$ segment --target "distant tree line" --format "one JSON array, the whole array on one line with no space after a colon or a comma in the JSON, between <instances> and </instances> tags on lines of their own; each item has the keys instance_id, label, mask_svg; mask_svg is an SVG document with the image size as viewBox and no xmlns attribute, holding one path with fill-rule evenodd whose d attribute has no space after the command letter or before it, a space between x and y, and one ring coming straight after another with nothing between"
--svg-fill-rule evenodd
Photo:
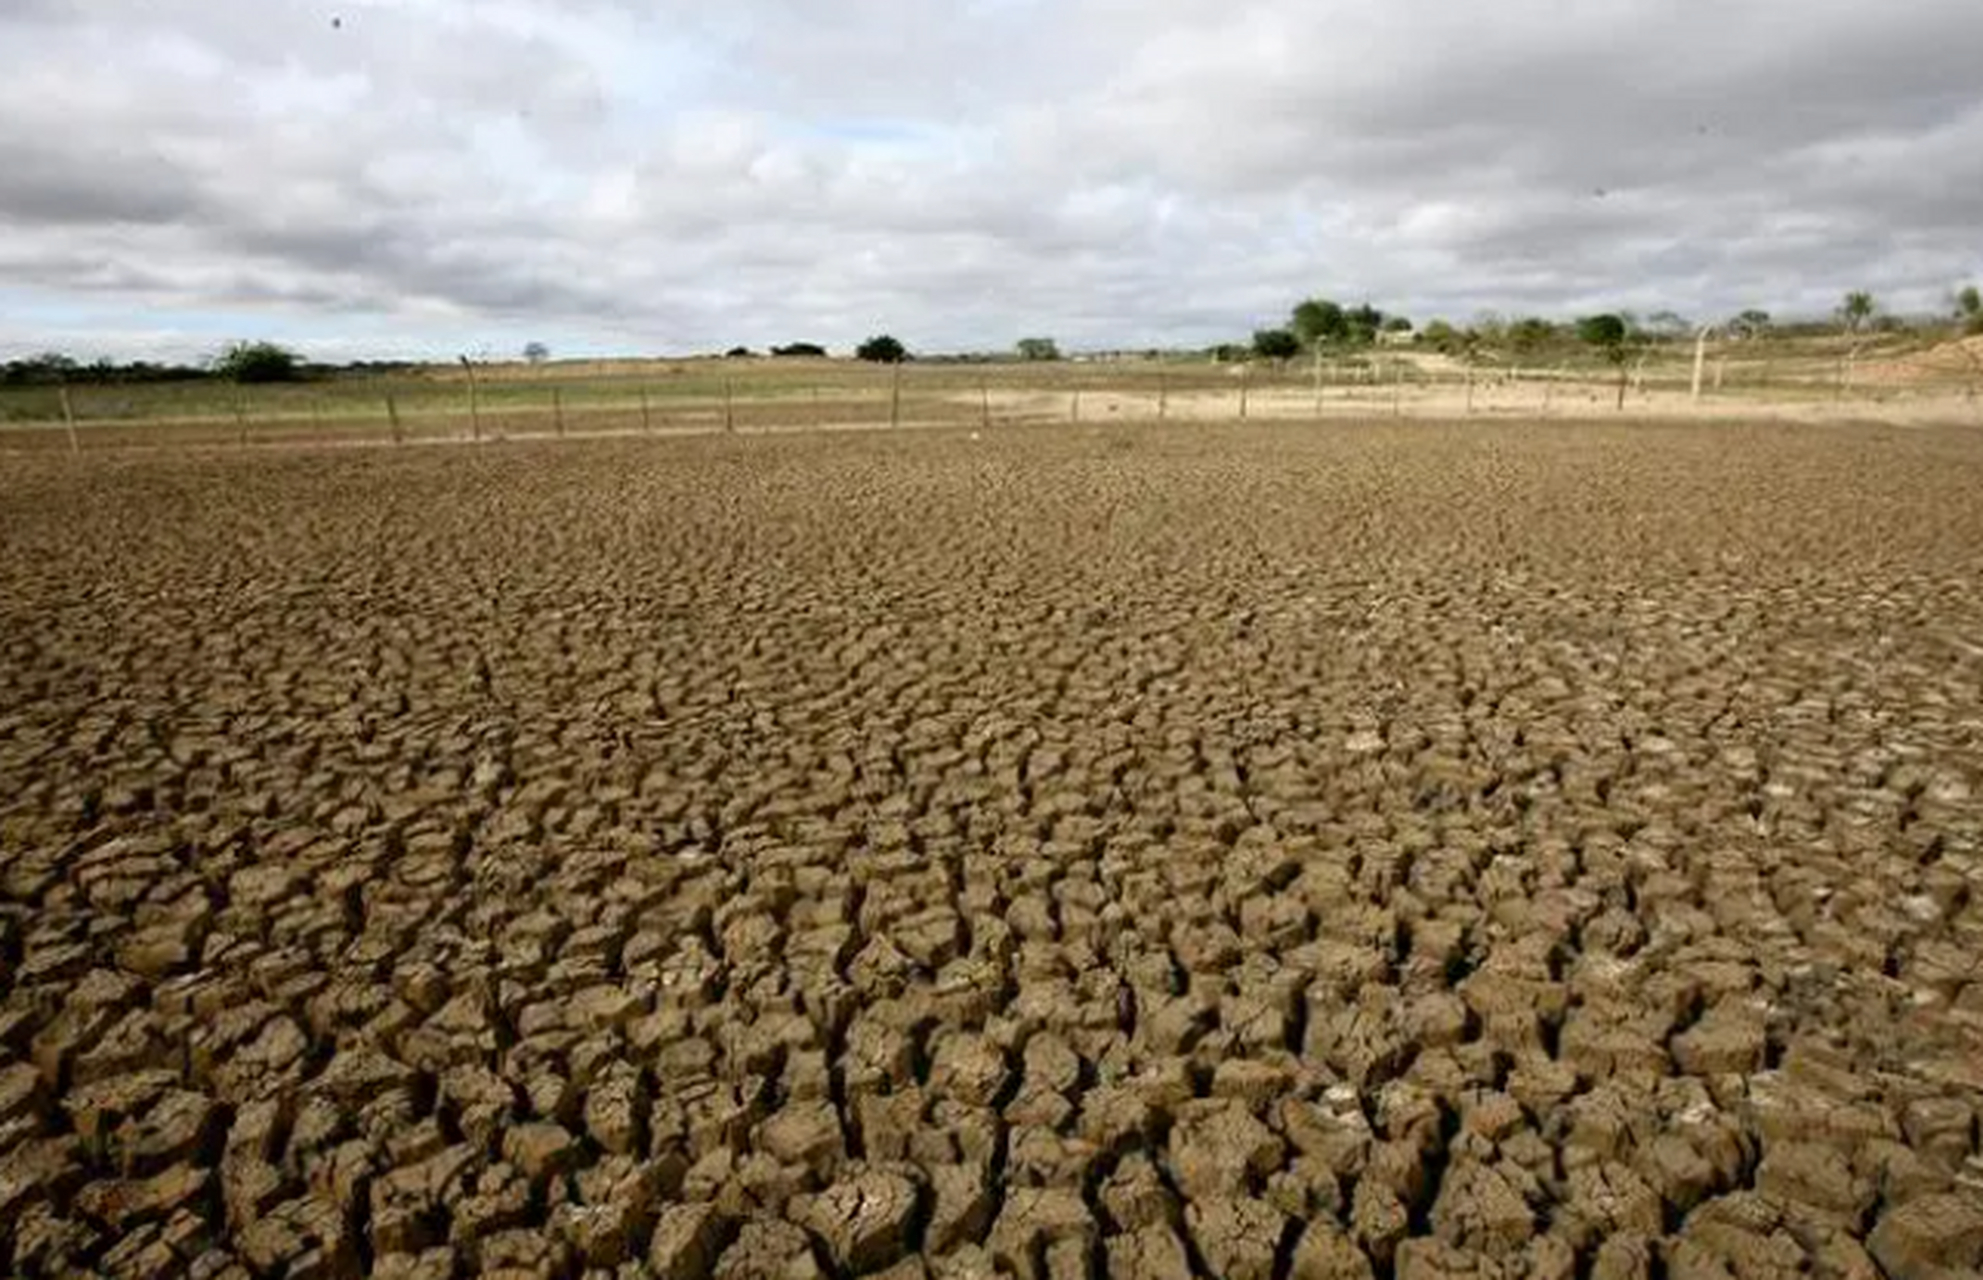
<instances>
[{"instance_id":1,"label":"distant tree line","mask_svg":"<svg viewBox=\"0 0 1983 1280\"><path fill-rule=\"evenodd\" d=\"M422 366L423 362L402 360L354 361L337 365L309 363L289 349L267 341L234 343L216 356L200 363L168 363L139 360L121 362L100 358L86 362L56 351L0 362L0 387L49 387L63 384L128 385L218 380L248 383L314 380L349 375L370 375L405 372Z\"/></svg>"},{"instance_id":2,"label":"distant tree line","mask_svg":"<svg viewBox=\"0 0 1983 1280\"><path fill-rule=\"evenodd\" d=\"M1868 336L1918 328L1983 336L1983 293L1969 283L1949 293L1947 318L1920 323L1883 310L1869 291L1849 290L1828 319L1775 320L1766 310L1746 309L1718 321L1698 322L1665 310L1640 317L1622 309L1558 321L1535 316L1504 317L1489 311L1462 325L1437 317L1418 327L1406 316L1388 313L1366 301L1349 306L1325 297L1310 297L1294 305L1284 323L1255 331L1249 343L1219 343L1208 352L1222 363L1253 359L1284 362L1306 354L1348 355L1379 345L1406 345L1464 359L1565 359L1580 352L1620 366L1657 343L1683 340L1706 330L1730 341L1844 335L1855 352ZM244 383L282 382L350 374L400 372L419 367L414 361L361 361L338 365L311 364L290 349L270 341L241 341L201 364L97 359L86 363L55 351L0 362L0 387L52 386L67 383L120 384L165 383L215 378ZM913 357L902 341L884 332L857 345L855 358L872 363L903 363ZM1045 362L1064 358L1052 337L1025 337L1017 341L1011 352L1020 361ZM769 347L771 357L826 357L826 347L809 341ZM536 366L550 359L550 347L534 340L523 347L523 359ZM725 353L734 359L755 356L749 347L737 346Z\"/></svg>"},{"instance_id":3,"label":"distant tree line","mask_svg":"<svg viewBox=\"0 0 1983 1280\"><path fill-rule=\"evenodd\" d=\"M118 384L164 383L219 378L244 383L292 381L330 370L306 365L294 352L271 342L235 342L206 365L166 364L140 360L121 363L102 358L86 364L64 354L51 352L9 361L0 366L0 386L50 386L68 383Z\"/></svg>"},{"instance_id":4,"label":"distant tree line","mask_svg":"<svg viewBox=\"0 0 1983 1280\"><path fill-rule=\"evenodd\" d=\"M1665 310L1639 316L1627 311L1604 312L1561 321L1534 316L1504 317L1489 311L1462 325L1437 317L1416 328L1405 316L1389 314L1367 302L1350 306L1319 296L1296 304L1284 324L1255 331L1250 343L1224 343L1209 349L1215 359L1285 361L1306 353L1345 355L1380 344L1404 344L1460 358L1564 358L1583 350L1612 363L1624 363L1631 353L1658 343L1685 340L1705 329L1727 340L1746 341L1772 336L1807 337L1841 334L1856 340L1872 334L1897 332L1917 327L1904 318L1881 309L1871 292L1848 291L1830 318L1775 321L1767 311L1748 308L1722 320L1696 321ZM1950 295L1951 315L1960 333L1983 334L1983 293L1968 284ZM1947 322L1931 319L1917 326L1931 331Z\"/></svg>"},{"instance_id":5,"label":"distant tree line","mask_svg":"<svg viewBox=\"0 0 1983 1280\"><path fill-rule=\"evenodd\" d=\"M100 359L85 364L61 353L44 353L9 361L0 366L0 385L16 387L29 386L53 386L68 382L85 382L111 384L139 384L197 380L211 377L210 371L201 367L140 361L121 363Z\"/></svg>"}]
</instances>

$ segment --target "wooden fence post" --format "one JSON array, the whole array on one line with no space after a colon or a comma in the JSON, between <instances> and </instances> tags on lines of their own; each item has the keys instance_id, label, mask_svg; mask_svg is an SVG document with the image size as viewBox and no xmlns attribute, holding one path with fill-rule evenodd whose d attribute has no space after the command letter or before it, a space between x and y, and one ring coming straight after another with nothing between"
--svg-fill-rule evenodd
<instances>
[{"instance_id":1,"label":"wooden fence post","mask_svg":"<svg viewBox=\"0 0 1983 1280\"><path fill-rule=\"evenodd\" d=\"M1167 414L1168 372L1162 371L1159 375L1158 408L1157 416L1159 421L1166 420Z\"/></svg>"},{"instance_id":2,"label":"wooden fence post","mask_svg":"<svg viewBox=\"0 0 1983 1280\"><path fill-rule=\"evenodd\" d=\"M734 402L734 390L733 379L726 376L724 380L724 428L727 433L734 433L735 429Z\"/></svg>"},{"instance_id":3,"label":"wooden fence post","mask_svg":"<svg viewBox=\"0 0 1983 1280\"><path fill-rule=\"evenodd\" d=\"M651 436L653 430L648 392L643 385L639 389L639 399L643 432Z\"/></svg>"},{"instance_id":4,"label":"wooden fence post","mask_svg":"<svg viewBox=\"0 0 1983 1280\"><path fill-rule=\"evenodd\" d=\"M890 428L899 427L900 423L901 379L901 364L898 360L893 366L890 396Z\"/></svg>"},{"instance_id":5,"label":"wooden fence post","mask_svg":"<svg viewBox=\"0 0 1983 1280\"><path fill-rule=\"evenodd\" d=\"M404 443L404 435L402 423L393 394L389 392L385 394L385 402L393 441L396 445Z\"/></svg>"},{"instance_id":6,"label":"wooden fence post","mask_svg":"<svg viewBox=\"0 0 1983 1280\"><path fill-rule=\"evenodd\" d=\"M554 385L552 389L552 402L555 428L558 438L563 439L566 435L566 424L562 409L561 389Z\"/></svg>"},{"instance_id":7,"label":"wooden fence post","mask_svg":"<svg viewBox=\"0 0 1983 1280\"><path fill-rule=\"evenodd\" d=\"M988 378L981 375L980 385L981 399L981 427L988 430L991 425L991 413L989 401Z\"/></svg>"},{"instance_id":8,"label":"wooden fence post","mask_svg":"<svg viewBox=\"0 0 1983 1280\"><path fill-rule=\"evenodd\" d=\"M72 455L79 455L80 446L74 411L68 386L64 383L59 386L59 397L69 444Z\"/></svg>"},{"instance_id":9,"label":"wooden fence post","mask_svg":"<svg viewBox=\"0 0 1983 1280\"><path fill-rule=\"evenodd\" d=\"M479 384L473 363L466 354L458 357L466 372L469 383L472 439L479 444L481 438L481 424L479 410Z\"/></svg>"},{"instance_id":10,"label":"wooden fence post","mask_svg":"<svg viewBox=\"0 0 1983 1280\"><path fill-rule=\"evenodd\" d=\"M1251 379L1251 364L1242 366L1238 415L1241 420L1245 420L1248 416L1250 383Z\"/></svg>"},{"instance_id":11,"label":"wooden fence post","mask_svg":"<svg viewBox=\"0 0 1983 1280\"><path fill-rule=\"evenodd\" d=\"M1474 372L1470 365L1465 371L1466 402L1466 414L1470 416L1474 410Z\"/></svg>"}]
</instances>

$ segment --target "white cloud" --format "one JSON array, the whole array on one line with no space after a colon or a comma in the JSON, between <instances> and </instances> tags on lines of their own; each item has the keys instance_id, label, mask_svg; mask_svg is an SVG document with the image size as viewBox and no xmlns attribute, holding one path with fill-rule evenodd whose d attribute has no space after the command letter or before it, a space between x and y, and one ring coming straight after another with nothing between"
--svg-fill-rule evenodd
<instances>
[{"instance_id":1,"label":"white cloud","mask_svg":"<svg viewBox=\"0 0 1983 1280\"><path fill-rule=\"evenodd\" d=\"M1666 306L1690 312L1824 310L1845 288L1870 287L1894 306L1930 306L1980 267L1973 229L1983 222L1983 103L1974 89L1972 0L1737 2L1706 11L1643 0L1299 4L1193 0L854 0L826 8L791 0L648 6L625 0L8 0L0 25L0 271L12 289L0 349L40 348L89 331L135 355L228 325L338 352L366 342L442 353L527 331L569 348L692 349L808 338L843 346L884 327L919 347L1000 347L1021 333L1053 333L1069 345L1204 341L1245 331L1315 291L1426 315Z\"/></svg>"}]
</instances>

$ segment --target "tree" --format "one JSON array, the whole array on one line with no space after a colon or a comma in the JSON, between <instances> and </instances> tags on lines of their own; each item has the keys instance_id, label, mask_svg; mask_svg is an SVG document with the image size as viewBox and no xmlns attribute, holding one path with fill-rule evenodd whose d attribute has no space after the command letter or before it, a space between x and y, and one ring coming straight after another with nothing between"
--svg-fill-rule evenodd
<instances>
[{"instance_id":1,"label":"tree","mask_svg":"<svg viewBox=\"0 0 1983 1280\"><path fill-rule=\"evenodd\" d=\"M1627 383L1626 368L1627 346L1632 330L1624 317L1618 314L1606 313L1580 318L1576 323L1577 335L1582 342L1597 349L1618 371L1617 408L1623 410Z\"/></svg>"},{"instance_id":2,"label":"tree","mask_svg":"<svg viewBox=\"0 0 1983 1280\"><path fill-rule=\"evenodd\" d=\"M1356 345L1368 346L1374 342L1384 320L1384 314L1366 302L1343 313L1349 341Z\"/></svg>"},{"instance_id":3,"label":"tree","mask_svg":"<svg viewBox=\"0 0 1983 1280\"><path fill-rule=\"evenodd\" d=\"M1061 354L1054 339L1047 337L1030 337L1020 339L1014 346L1019 359L1026 361L1053 361L1061 359Z\"/></svg>"},{"instance_id":4,"label":"tree","mask_svg":"<svg viewBox=\"0 0 1983 1280\"><path fill-rule=\"evenodd\" d=\"M1741 311L1726 323L1725 328L1731 337L1740 340L1756 339L1766 336L1772 328L1772 318L1768 312L1753 308Z\"/></svg>"},{"instance_id":5,"label":"tree","mask_svg":"<svg viewBox=\"0 0 1983 1280\"><path fill-rule=\"evenodd\" d=\"M1435 318L1424 326L1419 335L1421 340L1438 352L1449 355L1458 351L1462 345L1462 339L1457 329L1446 320Z\"/></svg>"},{"instance_id":6,"label":"tree","mask_svg":"<svg viewBox=\"0 0 1983 1280\"><path fill-rule=\"evenodd\" d=\"M1299 354L1302 348L1301 340L1290 329L1278 328L1256 331L1253 336L1253 348L1255 353L1264 359L1279 360L1289 359Z\"/></svg>"},{"instance_id":7,"label":"tree","mask_svg":"<svg viewBox=\"0 0 1983 1280\"><path fill-rule=\"evenodd\" d=\"M808 342L796 342L771 348L771 354L775 357L824 357L827 353L823 346Z\"/></svg>"},{"instance_id":8,"label":"tree","mask_svg":"<svg viewBox=\"0 0 1983 1280\"><path fill-rule=\"evenodd\" d=\"M1312 345L1344 341L1349 333L1345 312L1339 304L1326 299L1315 298L1304 301L1295 307L1292 314L1290 328L1303 344Z\"/></svg>"},{"instance_id":9,"label":"tree","mask_svg":"<svg viewBox=\"0 0 1983 1280\"><path fill-rule=\"evenodd\" d=\"M855 354L860 360L877 363L902 363L909 359L909 354L905 346L893 336L883 334L871 337L857 346Z\"/></svg>"},{"instance_id":10,"label":"tree","mask_svg":"<svg viewBox=\"0 0 1983 1280\"><path fill-rule=\"evenodd\" d=\"M1877 311L1876 301L1870 292L1862 290L1852 290L1845 295L1836 312L1839 321L1848 334L1856 336L1870 327Z\"/></svg>"},{"instance_id":11,"label":"tree","mask_svg":"<svg viewBox=\"0 0 1983 1280\"><path fill-rule=\"evenodd\" d=\"M549 359L551 353L549 347L543 342L533 340L525 345L522 350L523 357L530 365L540 365Z\"/></svg>"},{"instance_id":12,"label":"tree","mask_svg":"<svg viewBox=\"0 0 1983 1280\"><path fill-rule=\"evenodd\" d=\"M1413 322L1408 318L1401 315L1393 315L1386 318L1382 327L1383 331L1389 333L1409 333L1413 328Z\"/></svg>"},{"instance_id":13,"label":"tree","mask_svg":"<svg viewBox=\"0 0 1983 1280\"><path fill-rule=\"evenodd\" d=\"M742 358L752 358L755 354L746 346L740 345L727 350L725 354L725 359Z\"/></svg>"},{"instance_id":14,"label":"tree","mask_svg":"<svg viewBox=\"0 0 1983 1280\"><path fill-rule=\"evenodd\" d=\"M1961 321L1964 332L1971 335L1983 334L1983 296L1974 284L1965 286L1958 291L1955 298L1957 320Z\"/></svg>"},{"instance_id":15,"label":"tree","mask_svg":"<svg viewBox=\"0 0 1983 1280\"><path fill-rule=\"evenodd\" d=\"M1555 336L1555 328L1549 321L1536 317L1522 317L1511 323L1507 331L1507 339L1510 348L1518 358L1531 355L1547 345Z\"/></svg>"},{"instance_id":16,"label":"tree","mask_svg":"<svg viewBox=\"0 0 1983 1280\"><path fill-rule=\"evenodd\" d=\"M1599 351L1609 363L1622 365L1625 361L1629 328L1622 316L1611 313L1605 313L1581 318L1576 322L1576 330L1579 340Z\"/></svg>"},{"instance_id":17,"label":"tree","mask_svg":"<svg viewBox=\"0 0 1983 1280\"><path fill-rule=\"evenodd\" d=\"M296 354L274 343L265 341L245 342L232 343L214 362L214 372L238 383L263 383L293 381L300 377L300 359Z\"/></svg>"}]
</instances>

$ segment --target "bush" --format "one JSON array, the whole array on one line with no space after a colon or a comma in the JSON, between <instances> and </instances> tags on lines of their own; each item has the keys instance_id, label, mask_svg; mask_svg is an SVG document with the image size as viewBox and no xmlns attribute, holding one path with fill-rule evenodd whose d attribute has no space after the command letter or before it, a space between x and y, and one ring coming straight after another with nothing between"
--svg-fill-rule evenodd
<instances>
[{"instance_id":1,"label":"bush","mask_svg":"<svg viewBox=\"0 0 1983 1280\"><path fill-rule=\"evenodd\" d=\"M1972 335L1983 334L1983 295L1974 284L1963 287L1956 295L1956 313L1965 334Z\"/></svg>"},{"instance_id":2,"label":"bush","mask_svg":"<svg viewBox=\"0 0 1983 1280\"><path fill-rule=\"evenodd\" d=\"M771 347L771 354L775 357L824 357L828 354L823 346L808 342L797 342L786 345Z\"/></svg>"},{"instance_id":3,"label":"bush","mask_svg":"<svg viewBox=\"0 0 1983 1280\"><path fill-rule=\"evenodd\" d=\"M1464 337L1452 324L1443 319L1433 319L1419 333L1420 340L1442 354L1454 355L1465 347Z\"/></svg>"},{"instance_id":4,"label":"bush","mask_svg":"<svg viewBox=\"0 0 1983 1280\"><path fill-rule=\"evenodd\" d=\"M1302 343L1295 333L1287 329L1258 330L1253 336L1253 350L1263 359L1284 360L1292 358L1300 353Z\"/></svg>"},{"instance_id":5,"label":"bush","mask_svg":"<svg viewBox=\"0 0 1983 1280\"><path fill-rule=\"evenodd\" d=\"M1016 345L1016 354L1022 361L1055 361L1061 359L1061 354L1054 339L1047 337L1021 338Z\"/></svg>"},{"instance_id":6,"label":"bush","mask_svg":"<svg viewBox=\"0 0 1983 1280\"><path fill-rule=\"evenodd\" d=\"M1517 355L1531 355L1549 344L1555 338L1555 327L1546 320L1536 317L1524 317L1513 321L1508 328L1506 337L1510 347Z\"/></svg>"},{"instance_id":7,"label":"bush","mask_svg":"<svg viewBox=\"0 0 1983 1280\"><path fill-rule=\"evenodd\" d=\"M879 363L901 363L909 359L909 353L900 341L889 335L880 335L868 338L856 348L856 356L863 361Z\"/></svg>"},{"instance_id":8,"label":"bush","mask_svg":"<svg viewBox=\"0 0 1983 1280\"><path fill-rule=\"evenodd\" d=\"M1611 362L1617 364L1624 363L1629 330L1622 316L1607 313L1580 318L1576 323L1577 336L1584 343L1597 349Z\"/></svg>"},{"instance_id":9,"label":"bush","mask_svg":"<svg viewBox=\"0 0 1983 1280\"><path fill-rule=\"evenodd\" d=\"M272 342L238 342L232 345L217 358L214 367L215 373L239 383L272 383L298 380L301 375L301 361L296 354Z\"/></svg>"}]
</instances>

